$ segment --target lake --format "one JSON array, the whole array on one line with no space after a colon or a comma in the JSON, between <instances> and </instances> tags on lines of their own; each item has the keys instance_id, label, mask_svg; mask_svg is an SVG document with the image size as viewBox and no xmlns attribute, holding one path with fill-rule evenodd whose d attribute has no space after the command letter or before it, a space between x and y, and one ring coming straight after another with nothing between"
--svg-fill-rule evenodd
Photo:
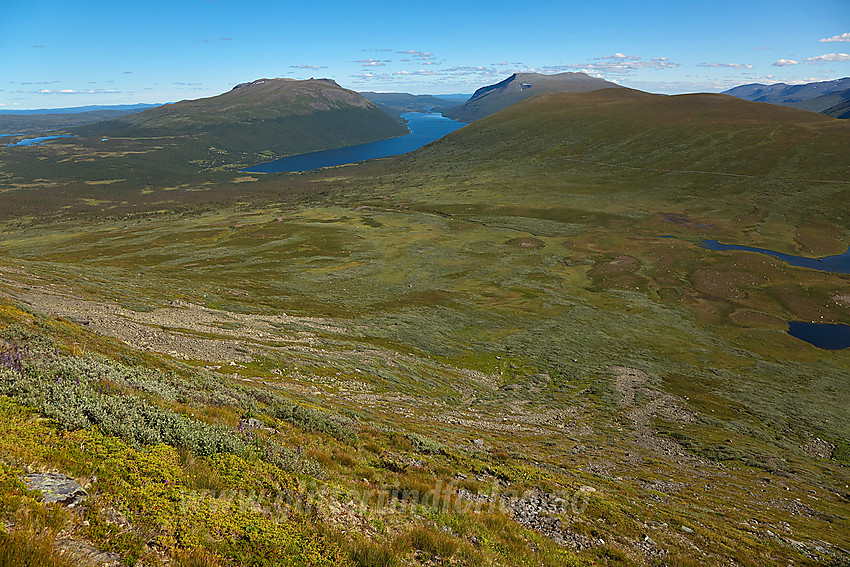
<instances>
[{"instance_id":1,"label":"lake","mask_svg":"<svg viewBox=\"0 0 850 567\"><path fill-rule=\"evenodd\" d=\"M732 245L722 244L715 240L705 240L699 244L704 248L715 251L730 250L738 250L755 252L775 257L785 262L795 266L836 273L850 274L850 247L845 253L821 258L810 258L801 256L797 256L776 252L771 250L751 247L740 245Z\"/></svg>"},{"instance_id":2,"label":"lake","mask_svg":"<svg viewBox=\"0 0 850 567\"><path fill-rule=\"evenodd\" d=\"M788 333L793 336L809 343L821 349L834 350L838 350L845 349L850 347L850 326L843 324L827 324L792 321L789 325Z\"/></svg>"},{"instance_id":3,"label":"lake","mask_svg":"<svg viewBox=\"0 0 850 567\"><path fill-rule=\"evenodd\" d=\"M240 171L256 173L301 172L326 167L348 164L366 160L401 154L413 151L446 135L462 127L463 123L446 118L438 113L420 113L414 112L402 114L411 133L403 136L378 141L339 148L289 156L243 169Z\"/></svg>"},{"instance_id":4,"label":"lake","mask_svg":"<svg viewBox=\"0 0 850 567\"><path fill-rule=\"evenodd\" d=\"M25 139L15 143L7 145L7 147L26 146L30 146L39 144L49 140L68 137L75 137L71 135L54 135L52 136L47 136Z\"/></svg>"}]
</instances>

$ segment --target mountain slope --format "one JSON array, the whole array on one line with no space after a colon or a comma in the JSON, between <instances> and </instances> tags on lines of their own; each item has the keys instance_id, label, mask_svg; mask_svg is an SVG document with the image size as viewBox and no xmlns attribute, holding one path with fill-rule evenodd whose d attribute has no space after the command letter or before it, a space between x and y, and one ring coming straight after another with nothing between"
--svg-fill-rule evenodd
<instances>
[{"instance_id":1,"label":"mountain slope","mask_svg":"<svg viewBox=\"0 0 850 567\"><path fill-rule=\"evenodd\" d=\"M564 158L667 171L708 171L739 175L840 180L850 179L850 124L827 117L781 106L757 104L718 94L655 95L624 88L580 93L549 93L520 103L468 126L415 153L409 160L419 162L430 168L441 167L436 162L470 163L489 159L534 158Z\"/></svg>"},{"instance_id":2,"label":"mountain slope","mask_svg":"<svg viewBox=\"0 0 850 567\"><path fill-rule=\"evenodd\" d=\"M229 153L241 154L247 157L264 152L278 156L294 154L372 141L405 134L407 129L378 107L355 92L342 88L332 80L322 79L298 81L289 79L261 79L250 83L238 85L228 92L217 96L165 105L130 116L75 129L74 133L81 136L148 138L164 136L183 136L195 139L201 148L212 146Z\"/></svg>"},{"instance_id":3,"label":"mountain slope","mask_svg":"<svg viewBox=\"0 0 850 567\"><path fill-rule=\"evenodd\" d=\"M737 86L722 93L751 101L768 103L793 107L820 113L841 101L827 96L836 93L847 93L850 88L850 77L840 79L796 85L791 85L783 83L768 85L755 83Z\"/></svg>"},{"instance_id":4,"label":"mountain slope","mask_svg":"<svg viewBox=\"0 0 850 567\"><path fill-rule=\"evenodd\" d=\"M850 99L846 99L841 102L823 111L822 113L835 118L844 119L850 119Z\"/></svg>"},{"instance_id":5,"label":"mountain slope","mask_svg":"<svg viewBox=\"0 0 850 567\"><path fill-rule=\"evenodd\" d=\"M825 94L813 98L798 102L788 103L785 106L827 114L834 117L834 115L829 113L830 109L844 102L850 100L850 88Z\"/></svg>"},{"instance_id":6,"label":"mountain slope","mask_svg":"<svg viewBox=\"0 0 850 567\"><path fill-rule=\"evenodd\" d=\"M552 75L546 75L535 73L517 73L498 83L478 89L466 103L443 112L445 116L464 122L471 122L494 113L535 95L550 92L586 92L600 89L620 87L619 85L581 73L564 73Z\"/></svg>"}]
</instances>

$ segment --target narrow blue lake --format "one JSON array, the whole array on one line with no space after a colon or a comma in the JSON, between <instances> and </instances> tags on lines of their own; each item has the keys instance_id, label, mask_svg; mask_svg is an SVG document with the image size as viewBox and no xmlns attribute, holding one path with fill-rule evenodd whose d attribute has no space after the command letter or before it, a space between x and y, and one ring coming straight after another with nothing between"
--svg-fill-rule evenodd
<instances>
[{"instance_id":1,"label":"narrow blue lake","mask_svg":"<svg viewBox=\"0 0 850 567\"><path fill-rule=\"evenodd\" d=\"M446 118L438 113L420 113L415 112L402 114L411 133L399 137L351 146L290 156L246 168L240 171L256 173L301 172L326 167L348 164L371 159L401 154L413 151L462 127L463 123Z\"/></svg>"},{"instance_id":2,"label":"narrow blue lake","mask_svg":"<svg viewBox=\"0 0 850 567\"><path fill-rule=\"evenodd\" d=\"M49 140L68 137L75 137L71 135L54 135L52 136L47 136L24 139L16 143L8 144L7 147L28 146L37 145Z\"/></svg>"},{"instance_id":3,"label":"narrow blue lake","mask_svg":"<svg viewBox=\"0 0 850 567\"><path fill-rule=\"evenodd\" d=\"M791 321L789 325L788 333L793 336L809 343L819 348L829 350L839 350L850 348L850 326L843 324L826 324Z\"/></svg>"},{"instance_id":4,"label":"narrow blue lake","mask_svg":"<svg viewBox=\"0 0 850 567\"><path fill-rule=\"evenodd\" d=\"M757 248L740 245L732 245L722 244L715 240L706 240L700 243L701 247L714 251L731 250L736 250L749 251L769 255L795 266L836 273L850 274L850 247L845 253L821 258L812 258L781 253L766 249Z\"/></svg>"}]
</instances>

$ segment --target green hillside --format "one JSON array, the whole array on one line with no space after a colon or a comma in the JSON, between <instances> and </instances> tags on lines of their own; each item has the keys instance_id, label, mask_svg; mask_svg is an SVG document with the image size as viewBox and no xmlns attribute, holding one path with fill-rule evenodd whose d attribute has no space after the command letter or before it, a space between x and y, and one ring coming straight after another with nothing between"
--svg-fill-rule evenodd
<instances>
[{"instance_id":1,"label":"green hillside","mask_svg":"<svg viewBox=\"0 0 850 567\"><path fill-rule=\"evenodd\" d=\"M850 160L842 159L850 149L850 125L831 118L784 107L744 101L727 95L703 94L666 96L619 88L582 93L548 94L538 96L474 123L415 154L410 161L436 160L441 162L489 159L508 159L529 157L599 161L616 165L675 171L706 171L773 178L843 180L850 178Z\"/></svg>"},{"instance_id":2,"label":"green hillside","mask_svg":"<svg viewBox=\"0 0 850 567\"><path fill-rule=\"evenodd\" d=\"M73 132L82 136L121 138L155 138L165 136L192 136L199 145L211 144L223 151L248 156L265 152L283 156L362 143L404 134L405 128L357 93L342 88L330 79L296 81L288 79L261 79L250 83L238 85L228 92L211 98L184 101L159 107L124 118L77 129Z\"/></svg>"},{"instance_id":3,"label":"green hillside","mask_svg":"<svg viewBox=\"0 0 850 567\"><path fill-rule=\"evenodd\" d=\"M661 96L622 88L536 96L481 119L409 155L301 174L250 176L229 170L153 173L143 186L78 177L115 156L75 153L63 142L3 154L0 205L0 508L0 551L15 550L14 565L72 564L78 550L116 553L125 563L222 567L246 565L471 566L845 565L850 547L850 349L826 351L788 335L788 320L850 324L848 275L791 266L775 258L742 251L715 252L698 246L706 238L814 257L843 253L850 241L849 123L822 115L719 95ZM73 510L42 503L17 480L22 474L55 470L79 480L91 496ZM187 110L180 119L196 123L203 112ZM76 158L92 169L65 169ZM157 113L151 124L179 120Z\"/></svg>"}]
</instances>

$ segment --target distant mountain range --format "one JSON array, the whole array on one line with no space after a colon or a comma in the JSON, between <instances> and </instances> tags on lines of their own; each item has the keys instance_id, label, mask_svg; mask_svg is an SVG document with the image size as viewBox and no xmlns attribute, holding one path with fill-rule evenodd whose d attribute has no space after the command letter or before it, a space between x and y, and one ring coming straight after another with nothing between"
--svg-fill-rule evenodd
<instances>
[{"instance_id":1,"label":"distant mountain range","mask_svg":"<svg viewBox=\"0 0 850 567\"><path fill-rule=\"evenodd\" d=\"M850 108L847 103L850 99L850 77L840 79L796 85L778 83L769 85L756 83L741 85L728 90L723 93L750 101L772 103L821 113L838 118L850 118Z\"/></svg>"},{"instance_id":2,"label":"distant mountain range","mask_svg":"<svg viewBox=\"0 0 850 567\"><path fill-rule=\"evenodd\" d=\"M467 102L461 105L444 111L442 115L464 122L471 122L487 116L523 100L540 94L554 92L586 92L609 88L621 88L619 85L578 72L549 75L534 73L517 73L498 83L478 89Z\"/></svg>"},{"instance_id":3,"label":"distant mountain range","mask_svg":"<svg viewBox=\"0 0 850 567\"><path fill-rule=\"evenodd\" d=\"M440 112L457 105L458 99L446 98L430 95L415 95L407 93L394 93L360 92L365 98L375 103L390 114L400 114L408 112L415 112L432 111ZM460 100L466 100L466 96Z\"/></svg>"},{"instance_id":4,"label":"distant mountain range","mask_svg":"<svg viewBox=\"0 0 850 567\"><path fill-rule=\"evenodd\" d=\"M0 109L0 115L32 115L55 114L69 114L86 113L97 111L136 112L159 106L161 104L152 104L141 103L137 104L115 105L95 105L50 109L31 109L27 110L7 109Z\"/></svg>"},{"instance_id":5,"label":"distant mountain range","mask_svg":"<svg viewBox=\"0 0 850 567\"><path fill-rule=\"evenodd\" d=\"M18 113L0 114L0 135L31 134L69 128L123 116L141 111L141 109L121 109L108 108L99 110L63 112L70 109L57 109L57 113L44 113L36 112L29 114L24 112ZM145 105L147 109L153 106Z\"/></svg>"}]
</instances>

